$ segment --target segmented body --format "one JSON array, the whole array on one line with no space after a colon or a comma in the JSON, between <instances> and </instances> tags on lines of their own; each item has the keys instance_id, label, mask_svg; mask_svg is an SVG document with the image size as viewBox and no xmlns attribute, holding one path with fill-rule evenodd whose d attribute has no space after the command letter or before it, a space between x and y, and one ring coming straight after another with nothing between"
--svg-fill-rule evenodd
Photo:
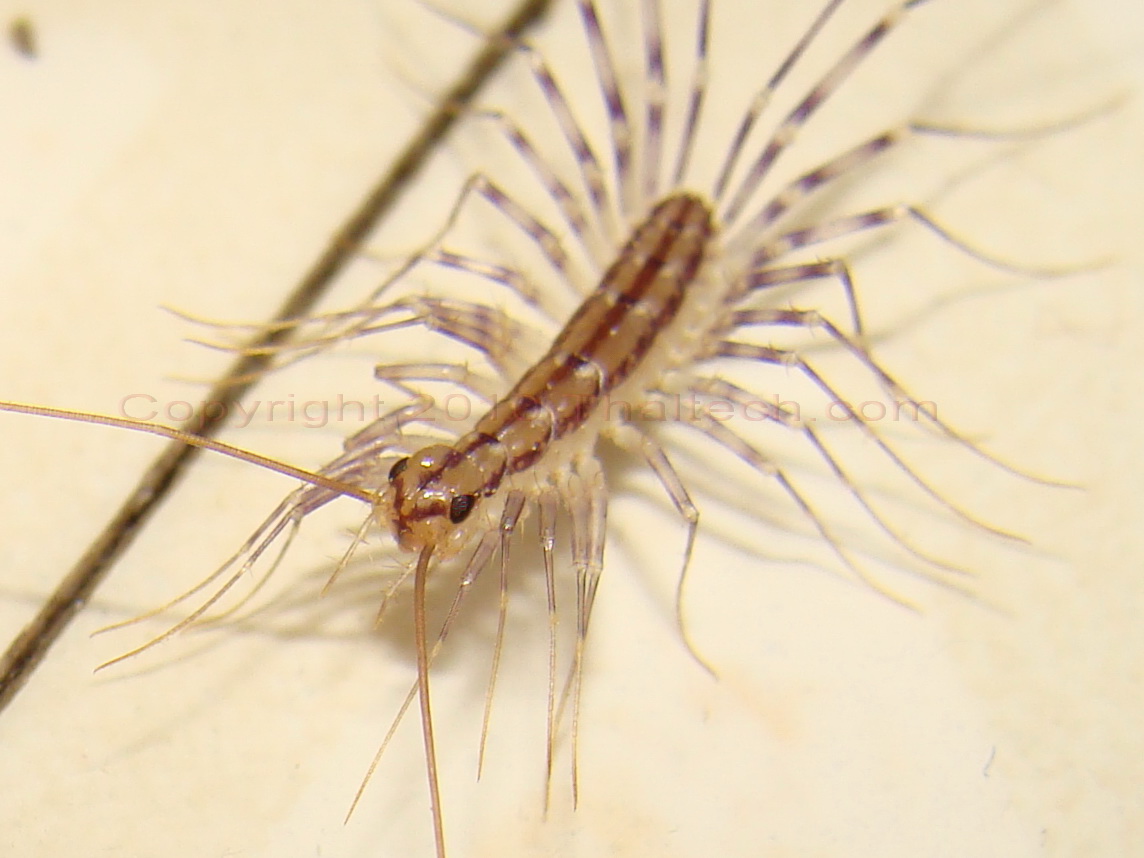
<instances>
[{"instance_id":1,"label":"segmented body","mask_svg":"<svg viewBox=\"0 0 1144 858\"><path fill-rule=\"evenodd\" d=\"M390 473L393 490L389 523L403 548L412 550L442 543L449 536L442 523L461 524L481 499L497 493L505 478L534 467L552 446L581 429L588 420L598 415L608 396L619 391L644 360L659 335L674 322L689 286L694 284L714 229L708 204L692 194L676 194L659 203L625 245L595 291L580 306L556 338L547 353L529 369L507 395L451 446L437 445L399 462Z\"/></svg>"}]
</instances>

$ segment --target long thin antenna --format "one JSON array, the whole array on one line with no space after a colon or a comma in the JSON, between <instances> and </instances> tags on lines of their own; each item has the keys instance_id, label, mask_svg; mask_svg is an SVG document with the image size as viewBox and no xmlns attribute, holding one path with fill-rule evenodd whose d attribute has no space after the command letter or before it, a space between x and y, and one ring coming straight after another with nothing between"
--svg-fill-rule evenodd
<instances>
[{"instance_id":1,"label":"long thin antenna","mask_svg":"<svg viewBox=\"0 0 1144 858\"><path fill-rule=\"evenodd\" d=\"M375 493L321 474L296 467L226 443L160 424L112 416L4 401L0 400L0 411L43 417L64 419L134 431L166 438L191 448L204 449L265 468L319 487L325 488L342 495L351 496L372 504L377 503L378 497Z\"/></svg>"}]
</instances>

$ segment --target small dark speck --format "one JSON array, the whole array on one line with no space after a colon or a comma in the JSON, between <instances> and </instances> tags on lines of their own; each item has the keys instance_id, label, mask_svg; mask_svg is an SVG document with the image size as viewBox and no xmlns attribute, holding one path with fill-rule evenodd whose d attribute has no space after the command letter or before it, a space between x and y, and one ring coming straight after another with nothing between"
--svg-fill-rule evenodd
<instances>
[{"instance_id":1,"label":"small dark speck","mask_svg":"<svg viewBox=\"0 0 1144 858\"><path fill-rule=\"evenodd\" d=\"M38 49L35 31L29 18L22 16L13 20L9 26L9 37L13 47L19 54L28 59L34 59L38 57Z\"/></svg>"}]
</instances>

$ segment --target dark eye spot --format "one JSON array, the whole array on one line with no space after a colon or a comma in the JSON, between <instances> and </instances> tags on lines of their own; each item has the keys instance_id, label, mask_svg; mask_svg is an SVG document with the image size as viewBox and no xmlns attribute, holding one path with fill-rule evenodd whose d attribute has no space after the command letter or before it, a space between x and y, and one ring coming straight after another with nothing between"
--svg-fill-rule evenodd
<instances>
[{"instance_id":1,"label":"dark eye spot","mask_svg":"<svg viewBox=\"0 0 1144 858\"><path fill-rule=\"evenodd\" d=\"M405 457L395 462L389 472L388 479L391 483L394 480L407 468L410 461L410 457Z\"/></svg>"},{"instance_id":2,"label":"dark eye spot","mask_svg":"<svg viewBox=\"0 0 1144 858\"><path fill-rule=\"evenodd\" d=\"M458 524L464 521L468 516L475 505L477 499L476 495L468 494L470 495L460 495L453 498L450 505L449 516L452 523Z\"/></svg>"}]
</instances>

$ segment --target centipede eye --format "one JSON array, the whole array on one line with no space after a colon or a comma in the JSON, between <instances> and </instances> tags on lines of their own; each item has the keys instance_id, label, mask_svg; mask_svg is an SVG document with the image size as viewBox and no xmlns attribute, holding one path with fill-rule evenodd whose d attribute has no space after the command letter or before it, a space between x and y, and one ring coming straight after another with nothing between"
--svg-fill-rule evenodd
<instances>
[{"instance_id":1,"label":"centipede eye","mask_svg":"<svg viewBox=\"0 0 1144 858\"><path fill-rule=\"evenodd\" d=\"M451 501L449 513L450 521L455 524L463 522L468 516L475 505L477 496L473 494L455 496Z\"/></svg>"},{"instance_id":2,"label":"centipede eye","mask_svg":"<svg viewBox=\"0 0 1144 858\"><path fill-rule=\"evenodd\" d=\"M388 475L388 480L391 482L395 480L407 467L410 461L410 457L407 456L396 461L391 468Z\"/></svg>"}]
</instances>

